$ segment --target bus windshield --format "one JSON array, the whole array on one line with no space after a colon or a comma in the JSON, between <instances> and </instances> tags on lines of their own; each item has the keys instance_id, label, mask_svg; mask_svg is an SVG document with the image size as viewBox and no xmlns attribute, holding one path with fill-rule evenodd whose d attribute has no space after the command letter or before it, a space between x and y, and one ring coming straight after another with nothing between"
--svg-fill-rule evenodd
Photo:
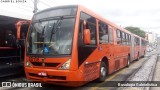
<instances>
[{"instance_id":1,"label":"bus windshield","mask_svg":"<svg viewBox=\"0 0 160 90\"><path fill-rule=\"evenodd\" d=\"M70 18L61 18L54 19L42 21L36 22L31 24L30 29L30 30L28 38L27 50L27 54L37 54L54 55L70 55L71 53L72 40L74 27L75 19L74 17Z\"/></svg>"}]
</instances>

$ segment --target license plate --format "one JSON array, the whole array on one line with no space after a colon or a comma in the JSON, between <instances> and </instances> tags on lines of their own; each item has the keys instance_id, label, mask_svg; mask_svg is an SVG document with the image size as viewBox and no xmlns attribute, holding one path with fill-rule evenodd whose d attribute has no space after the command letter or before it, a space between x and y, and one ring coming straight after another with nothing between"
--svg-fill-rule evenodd
<instances>
[{"instance_id":1,"label":"license plate","mask_svg":"<svg viewBox=\"0 0 160 90\"><path fill-rule=\"evenodd\" d=\"M38 73L39 76L47 76L47 73L43 72Z\"/></svg>"}]
</instances>

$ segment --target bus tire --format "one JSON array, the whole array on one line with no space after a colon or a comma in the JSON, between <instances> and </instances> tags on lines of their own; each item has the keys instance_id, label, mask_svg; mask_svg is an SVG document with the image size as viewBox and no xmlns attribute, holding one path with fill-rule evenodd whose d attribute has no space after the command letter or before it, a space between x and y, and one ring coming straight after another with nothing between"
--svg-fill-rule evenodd
<instances>
[{"instance_id":1,"label":"bus tire","mask_svg":"<svg viewBox=\"0 0 160 90\"><path fill-rule=\"evenodd\" d=\"M128 54L127 63L127 67L131 66L130 65L130 56Z\"/></svg>"},{"instance_id":2,"label":"bus tire","mask_svg":"<svg viewBox=\"0 0 160 90\"><path fill-rule=\"evenodd\" d=\"M98 81L102 82L105 81L107 74L107 70L106 65L102 60L100 67L100 78L99 76Z\"/></svg>"}]
</instances>

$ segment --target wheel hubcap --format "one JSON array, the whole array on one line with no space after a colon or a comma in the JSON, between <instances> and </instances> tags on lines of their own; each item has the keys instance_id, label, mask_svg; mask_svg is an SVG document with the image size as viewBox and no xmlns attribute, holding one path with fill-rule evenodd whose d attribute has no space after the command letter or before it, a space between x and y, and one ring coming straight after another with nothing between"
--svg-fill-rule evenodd
<instances>
[{"instance_id":1,"label":"wheel hubcap","mask_svg":"<svg viewBox=\"0 0 160 90\"><path fill-rule=\"evenodd\" d=\"M106 75L106 72L105 67L101 67L101 75L104 76Z\"/></svg>"}]
</instances>

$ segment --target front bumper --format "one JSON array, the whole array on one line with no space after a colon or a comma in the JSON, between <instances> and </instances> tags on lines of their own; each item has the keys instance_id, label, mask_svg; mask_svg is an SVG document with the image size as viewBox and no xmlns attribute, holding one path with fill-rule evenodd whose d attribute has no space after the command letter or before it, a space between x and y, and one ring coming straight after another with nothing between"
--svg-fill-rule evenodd
<instances>
[{"instance_id":1,"label":"front bumper","mask_svg":"<svg viewBox=\"0 0 160 90\"><path fill-rule=\"evenodd\" d=\"M77 71L61 70L56 70L41 68L37 68L25 67L25 69L26 77L30 80L34 81L47 83L59 85L68 86L80 86L84 84L86 82L83 82L83 78L84 78L82 73L80 73ZM46 73L46 76L43 76L37 74L42 72L42 73Z\"/></svg>"}]
</instances>

